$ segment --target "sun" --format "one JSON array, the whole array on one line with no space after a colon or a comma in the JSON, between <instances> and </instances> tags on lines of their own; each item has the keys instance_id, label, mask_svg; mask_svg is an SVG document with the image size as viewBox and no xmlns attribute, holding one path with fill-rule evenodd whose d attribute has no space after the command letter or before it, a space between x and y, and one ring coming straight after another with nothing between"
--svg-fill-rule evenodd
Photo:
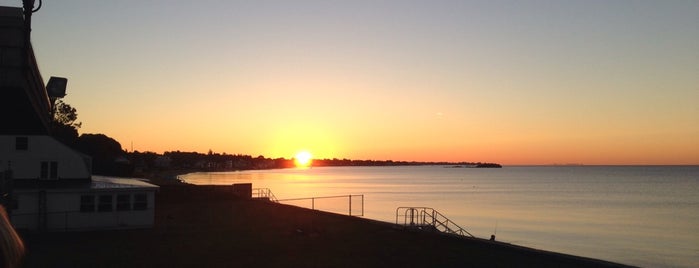
<instances>
[{"instance_id":1,"label":"sun","mask_svg":"<svg viewBox=\"0 0 699 268\"><path fill-rule=\"evenodd\" d=\"M299 151L295 156L295 165L298 167L308 167L311 165L312 161L312 156L310 152L306 151Z\"/></svg>"}]
</instances>

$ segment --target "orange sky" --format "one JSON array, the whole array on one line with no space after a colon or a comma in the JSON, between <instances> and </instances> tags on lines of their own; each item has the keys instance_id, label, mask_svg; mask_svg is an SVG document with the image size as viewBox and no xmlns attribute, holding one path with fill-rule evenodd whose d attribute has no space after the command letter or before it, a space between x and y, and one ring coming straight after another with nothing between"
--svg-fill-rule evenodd
<instances>
[{"instance_id":1,"label":"orange sky","mask_svg":"<svg viewBox=\"0 0 699 268\"><path fill-rule=\"evenodd\" d=\"M82 133L103 133L116 139L127 149L160 152L174 150L291 157L301 150L308 150L317 158L438 161L483 161L507 164L699 164L699 15L698 1L640 2L635 1L551 3L520 1L411 1L385 2L267 1L217 3L150 1L144 3L63 1L46 3L34 16L33 41L43 77L60 76L69 78L67 102L78 110Z\"/></svg>"}]
</instances>

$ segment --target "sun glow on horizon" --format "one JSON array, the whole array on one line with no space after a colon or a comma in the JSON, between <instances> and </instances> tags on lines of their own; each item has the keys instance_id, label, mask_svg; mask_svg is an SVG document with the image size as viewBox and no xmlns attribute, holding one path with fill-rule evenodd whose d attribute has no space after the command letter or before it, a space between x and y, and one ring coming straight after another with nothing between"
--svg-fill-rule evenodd
<instances>
[{"instance_id":1,"label":"sun glow on horizon","mask_svg":"<svg viewBox=\"0 0 699 268\"><path fill-rule=\"evenodd\" d=\"M296 166L299 167L308 167L311 165L312 161L312 155L310 152L306 151L299 151L295 156L294 161Z\"/></svg>"},{"instance_id":2,"label":"sun glow on horizon","mask_svg":"<svg viewBox=\"0 0 699 268\"><path fill-rule=\"evenodd\" d=\"M699 1L647 1L635 4L632 11L626 5L592 1L568 1L554 5L533 1L514 8L508 2L479 0L436 5L428 1L380 2L369 5L356 1L324 1L322 5L309 1L275 1L273 7L264 1L221 1L214 10L205 5L171 3L165 11L158 5L125 5L110 1L95 1L90 6L76 0L45 7L32 20L32 45L45 80L53 74L67 77L71 81L65 101L78 111L79 134L102 133L120 142L121 147L142 152L214 152L285 160L284 165L301 169L324 164L324 159L381 160L433 162L490 162L505 165L547 165L555 163L582 163L588 165L699 165L699 89L697 50L699 31L690 25L699 25ZM575 19L549 14L566 14L575 10ZM147 44L141 45L147 32L169 33L147 36ZM119 53L104 53L119 44ZM222 50L213 50L210 44L218 44ZM81 17L81 22L64 17Z\"/></svg>"}]
</instances>

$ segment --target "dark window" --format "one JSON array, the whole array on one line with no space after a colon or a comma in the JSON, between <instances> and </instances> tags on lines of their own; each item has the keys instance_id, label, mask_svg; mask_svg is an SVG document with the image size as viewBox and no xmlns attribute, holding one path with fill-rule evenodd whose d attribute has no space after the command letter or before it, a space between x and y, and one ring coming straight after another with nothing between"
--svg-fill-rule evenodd
<instances>
[{"instance_id":1,"label":"dark window","mask_svg":"<svg viewBox=\"0 0 699 268\"><path fill-rule=\"evenodd\" d=\"M147 199L147 194L144 193L134 194L134 204L133 209L136 210L146 210L148 206Z\"/></svg>"},{"instance_id":2,"label":"dark window","mask_svg":"<svg viewBox=\"0 0 699 268\"><path fill-rule=\"evenodd\" d=\"M52 179L57 179L58 177L58 164L56 161L52 161L51 163L50 161L50 171L49 178Z\"/></svg>"},{"instance_id":3,"label":"dark window","mask_svg":"<svg viewBox=\"0 0 699 268\"><path fill-rule=\"evenodd\" d=\"M117 205L116 210L119 211L127 211L131 210L131 196L128 194L120 194L118 195L117 196Z\"/></svg>"},{"instance_id":4,"label":"dark window","mask_svg":"<svg viewBox=\"0 0 699 268\"><path fill-rule=\"evenodd\" d=\"M94 212L95 210L95 197L92 195L82 195L80 199L80 211L83 212Z\"/></svg>"},{"instance_id":5,"label":"dark window","mask_svg":"<svg viewBox=\"0 0 699 268\"><path fill-rule=\"evenodd\" d=\"M54 161L42 161L41 164L40 175L40 179L58 179L58 162Z\"/></svg>"},{"instance_id":6,"label":"dark window","mask_svg":"<svg viewBox=\"0 0 699 268\"><path fill-rule=\"evenodd\" d=\"M100 195L99 198L98 211L101 212L110 212L113 210L112 203L112 195Z\"/></svg>"},{"instance_id":7,"label":"dark window","mask_svg":"<svg viewBox=\"0 0 699 268\"><path fill-rule=\"evenodd\" d=\"M9 209L15 210L19 209L19 204L18 199L14 198L12 198L12 200L10 202Z\"/></svg>"},{"instance_id":8,"label":"dark window","mask_svg":"<svg viewBox=\"0 0 699 268\"><path fill-rule=\"evenodd\" d=\"M16 137L16 150L28 150L28 137Z\"/></svg>"},{"instance_id":9,"label":"dark window","mask_svg":"<svg viewBox=\"0 0 699 268\"><path fill-rule=\"evenodd\" d=\"M49 162L44 162L46 161L42 162L41 161L40 178L42 179L46 179L48 178L49 170Z\"/></svg>"}]
</instances>

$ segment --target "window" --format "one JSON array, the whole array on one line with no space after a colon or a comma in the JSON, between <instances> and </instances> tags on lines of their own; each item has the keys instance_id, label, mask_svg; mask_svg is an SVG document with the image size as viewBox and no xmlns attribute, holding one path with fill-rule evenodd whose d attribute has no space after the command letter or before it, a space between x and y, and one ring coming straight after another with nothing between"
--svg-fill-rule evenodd
<instances>
[{"instance_id":1,"label":"window","mask_svg":"<svg viewBox=\"0 0 699 268\"><path fill-rule=\"evenodd\" d=\"M16 150L21 150L25 151L28 150L28 137L16 137Z\"/></svg>"},{"instance_id":2,"label":"window","mask_svg":"<svg viewBox=\"0 0 699 268\"><path fill-rule=\"evenodd\" d=\"M95 196L91 195L82 195L80 199L80 211L83 212L94 212L95 210Z\"/></svg>"},{"instance_id":3,"label":"window","mask_svg":"<svg viewBox=\"0 0 699 268\"><path fill-rule=\"evenodd\" d=\"M55 161L42 161L41 164L40 175L40 179L58 179L58 163Z\"/></svg>"},{"instance_id":4,"label":"window","mask_svg":"<svg viewBox=\"0 0 699 268\"><path fill-rule=\"evenodd\" d=\"M117 204L116 210L119 211L127 211L131 210L131 196L128 194L120 194L118 195L117 196Z\"/></svg>"},{"instance_id":5,"label":"window","mask_svg":"<svg viewBox=\"0 0 699 268\"><path fill-rule=\"evenodd\" d=\"M98 211L101 212L110 212L113 210L112 203L112 195L100 195L99 198Z\"/></svg>"},{"instance_id":6,"label":"window","mask_svg":"<svg viewBox=\"0 0 699 268\"><path fill-rule=\"evenodd\" d=\"M58 177L58 164L56 161L52 161L51 163L50 161L50 169L49 178L52 179L57 179Z\"/></svg>"},{"instance_id":7,"label":"window","mask_svg":"<svg viewBox=\"0 0 699 268\"><path fill-rule=\"evenodd\" d=\"M19 204L18 199L14 198L13 197L10 201L9 208L11 210L15 210L19 209Z\"/></svg>"},{"instance_id":8,"label":"window","mask_svg":"<svg viewBox=\"0 0 699 268\"><path fill-rule=\"evenodd\" d=\"M147 194L144 193L134 194L134 204L133 209L136 210L146 210L148 206L147 203Z\"/></svg>"},{"instance_id":9,"label":"window","mask_svg":"<svg viewBox=\"0 0 699 268\"><path fill-rule=\"evenodd\" d=\"M49 163L45 161L41 162L40 178L43 179L47 179L48 177Z\"/></svg>"}]
</instances>

